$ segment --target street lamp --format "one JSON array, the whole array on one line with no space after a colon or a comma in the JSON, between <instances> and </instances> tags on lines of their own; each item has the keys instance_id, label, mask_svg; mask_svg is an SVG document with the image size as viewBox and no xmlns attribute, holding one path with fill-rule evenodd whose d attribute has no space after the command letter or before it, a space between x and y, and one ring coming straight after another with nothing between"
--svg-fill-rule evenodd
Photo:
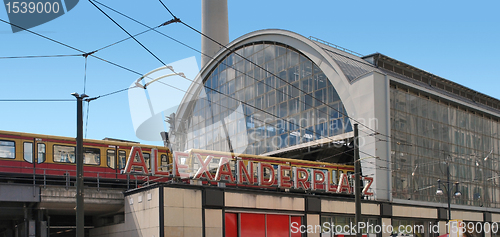
<instances>
[{"instance_id":1,"label":"street lamp","mask_svg":"<svg viewBox=\"0 0 500 237\"><path fill-rule=\"evenodd\" d=\"M448 224L451 218L451 193L453 186L449 184L451 184L450 179L449 162L446 162L447 166L447 178L446 185L443 185L445 188L447 196L448 212ZM442 196L444 193L443 189L441 187L441 180L439 179L437 180L438 184L438 188L436 191L436 195ZM463 194L459 191L459 182L455 182L456 190L454 194L452 195L455 197L459 197Z\"/></svg>"}]
</instances>

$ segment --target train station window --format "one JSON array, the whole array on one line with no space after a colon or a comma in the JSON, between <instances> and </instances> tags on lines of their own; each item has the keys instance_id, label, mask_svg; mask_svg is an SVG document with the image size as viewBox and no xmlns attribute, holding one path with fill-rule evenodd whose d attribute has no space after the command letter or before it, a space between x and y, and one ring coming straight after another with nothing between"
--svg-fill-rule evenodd
<instances>
[{"instance_id":1,"label":"train station window","mask_svg":"<svg viewBox=\"0 0 500 237\"><path fill-rule=\"evenodd\" d=\"M31 142L24 142L23 145L23 154L24 160L30 163L33 163L33 143Z\"/></svg>"},{"instance_id":2,"label":"train station window","mask_svg":"<svg viewBox=\"0 0 500 237\"><path fill-rule=\"evenodd\" d=\"M37 163L44 163L46 159L46 145L42 143L38 143L40 144L37 144L38 152Z\"/></svg>"},{"instance_id":3,"label":"train station window","mask_svg":"<svg viewBox=\"0 0 500 237\"><path fill-rule=\"evenodd\" d=\"M91 148L85 147L83 148L84 156L84 164L99 165L100 165L100 149L98 148Z\"/></svg>"},{"instance_id":4,"label":"train station window","mask_svg":"<svg viewBox=\"0 0 500 237\"><path fill-rule=\"evenodd\" d=\"M115 150L107 150L107 166L110 168L115 169L116 167L115 163L116 157L116 155Z\"/></svg>"},{"instance_id":5,"label":"train station window","mask_svg":"<svg viewBox=\"0 0 500 237\"><path fill-rule=\"evenodd\" d=\"M75 152L75 147L71 146L54 145L53 154L53 156L54 162L65 163L75 163L76 159Z\"/></svg>"},{"instance_id":6,"label":"train station window","mask_svg":"<svg viewBox=\"0 0 500 237\"><path fill-rule=\"evenodd\" d=\"M4 158L15 159L15 142L13 141L0 140L0 158Z\"/></svg>"},{"instance_id":7,"label":"train station window","mask_svg":"<svg viewBox=\"0 0 500 237\"><path fill-rule=\"evenodd\" d=\"M119 169L124 169L126 164L126 152L124 151L118 151L119 165Z\"/></svg>"}]
</instances>

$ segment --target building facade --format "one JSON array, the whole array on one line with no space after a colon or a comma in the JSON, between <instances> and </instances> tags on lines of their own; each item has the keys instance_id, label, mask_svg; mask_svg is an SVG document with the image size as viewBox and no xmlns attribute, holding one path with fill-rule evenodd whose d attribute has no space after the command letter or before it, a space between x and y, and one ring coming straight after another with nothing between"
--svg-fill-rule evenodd
<instances>
[{"instance_id":1,"label":"building facade","mask_svg":"<svg viewBox=\"0 0 500 237\"><path fill-rule=\"evenodd\" d=\"M381 54L363 56L315 38L307 38L292 32L281 30L262 30L247 34L231 42L206 63L190 87L176 113L170 134L173 150L199 149L232 152L235 157L242 153L349 164L353 165L353 124L359 124L360 156L363 176L373 178L371 189L373 198L364 198L362 208L365 223L397 227L401 225L423 226L425 231L395 229L385 233L363 232L369 236L388 236L392 234L425 237L437 236L446 233L446 220L457 219L467 224L482 224L500 221L499 182L499 134L500 101ZM350 232L338 231L329 232L322 228L324 223L348 224L354 221L354 198L332 194L296 193L285 190L271 191L220 186L214 187L167 184L162 186L145 188L127 193L128 210L125 214L125 224L98 228L91 232L96 236L108 236L128 233L132 236L275 236L330 236L354 235ZM322 230L296 235L291 232L293 222L306 225L321 226ZM159 201L153 206L134 211L130 207L139 208L138 200L155 200L155 194ZM159 213L153 225L139 221L150 212ZM466 236L496 236L498 225L495 232L473 231ZM461 195L436 195L439 190L453 194L459 191ZM448 199L451 203L451 218L447 214ZM184 194L184 202L177 201L179 192Z\"/></svg>"}]
</instances>

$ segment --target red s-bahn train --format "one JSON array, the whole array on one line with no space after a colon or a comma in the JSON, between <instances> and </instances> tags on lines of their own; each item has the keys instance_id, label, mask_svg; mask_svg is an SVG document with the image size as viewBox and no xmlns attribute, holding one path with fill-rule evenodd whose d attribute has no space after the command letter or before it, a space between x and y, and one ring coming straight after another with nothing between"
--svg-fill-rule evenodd
<instances>
[{"instance_id":1,"label":"red s-bahn train","mask_svg":"<svg viewBox=\"0 0 500 237\"><path fill-rule=\"evenodd\" d=\"M6 131L0 131L0 172L4 177L25 175L62 176L67 175L72 176L76 176L76 139L74 138ZM168 148L161 146L157 146L145 145L133 142L110 139L98 140L84 139L83 149L84 155L84 178L96 178L125 180L129 177L120 173L124 167L132 146L139 146L143 152L144 158L149 163L152 148L158 150L158 166L165 166L172 163L172 154Z\"/></svg>"}]
</instances>

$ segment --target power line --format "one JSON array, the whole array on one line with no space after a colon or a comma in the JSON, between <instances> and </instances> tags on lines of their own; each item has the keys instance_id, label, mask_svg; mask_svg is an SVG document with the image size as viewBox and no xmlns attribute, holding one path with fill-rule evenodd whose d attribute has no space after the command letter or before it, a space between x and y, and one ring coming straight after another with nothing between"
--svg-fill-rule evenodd
<instances>
[{"instance_id":1,"label":"power line","mask_svg":"<svg viewBox=\"0 0 500 237\"><path fill-rule=\"evenodd\" d=\"M21 56L6 56L0 57L0 59L15 59L32 58L43 58L60 57L67 57L82 56L82 54L71 54L69 55L39 55Z\"/></svg>"},{"instance_id":2,"label":"power line","mask_svg":"<svg viewBox=\"0 0 500 237\"><path fill-rule=\"evenodd\" d=\"M5 23L19 28L43 38L61 45L79 52L83 53L83 55L78 55L81 56L85 56L86 54L107 63L123 69L125 70L133 73L142 76L143 74L131 69L120 65L96 56L92 54L96 51L94 51L90 53L84 52L84 51L71 46L61 42L35 32L12 23L8 22L4 20L0 19L0 21L4 22Z\"/></svg>"},{"instance_id":3,"label":"power line","mask_svg":"<svg viewBox=\"0 0 500 237\"><path fill-rule=\"evenodd\" d=\"M89 57L85 56L85 62L84 77L84 85L83 92L84 90L83 94L85 94L86 90L86 84L87 68L87 58Z\"/></svg>"},{"instance_id":4,"label":"power line","mask_svg":"<svg viewBox=\"0 0 500 237\"><path fill-rule=\"evenodd\" d=\"M94 3L90 0L89 0L92 5L93 5L107 17L120 28L126 33L133 39L152 55L160 62L164 65L166 64L160 59L146 47L132 35L126 30L118 23L113 19L106 13Z\"/></svg>"},{"instance_id":5,"label":"power line","mask_svg":"<svg viewBox=\"0 0 500 237\"><path fill-rule=\"evenodd\" d=\"M185 77L182 77L185 79L193 83L199 84L199 85L204 87L204 88L215 92L226 97L234 100L244 104L257 110L279 119L284 119L265 110L256 107L243 101L227 95L219 91L212 88L208 87L202 83L199 83L191 79L189 79ZM166 66L163 61L162 61L153 53L146 47L136 39L135 38L133 39L149 52L163 64ZM108 15L94 4L93 5L95 6L111 20L116 24L123 30L128 34L131 35L122 27ZM294 125L297 125L298 128L302 128L306 131L312 132L314 134L319 134L313 130L305 128L297 124L286 121ZM101 5L105 6L106 8L111 9L121 15L125 16L130 19L133 19L97 1L94 1ZM172 72L176 73L171 67L170 69ZM326 137L326 138L331 140L334 141L333 139ZM323 137L320 133L320 137L322 137L323 139ZM180 19L176 18L176 19L180 21ZM272 87L271 88L275 89L277 88ZM145 24L140 23L140 24L144 25ZM135 21L139 23L138 21L134 20ZM211 102L209 101L209 103L213 103Z\"/></svg>"},{"instance_id":6,"label":"power line","mask_svg":"<svg viewBox=\"0 0 500 237\"><path fill-rule=\"evenodd\" d=\"M94 51L100 51L107 48L115 45L120 43L137 36L141 35L150 31L157 28L161 27L161 25L153 28L151 28L136 34L123 39L116 42L103 47L96 50Z\"/></svg>"},{"instance_id":7,"label":"power line","mask_svg":"<svg viewBox=\"0 0 500 237\"><path fill-rule=\"evenodd\" d=\"M66 102L70 101L74 102L76 100L72 99L0 99L0 102Z\"/></svg>"},{"instance_id":8,"label":"power line","mask_svg":"<svg viewBox=\"0 0 500 237\"><path fill-rule=\"evenodd\" d=\"M172 16L172 17L177 18L168 8L161 0L159 0L160 2Z\"/></svg>"},{"instance_id":9,"label":"power line","mask_svg":"<svg viewBox=\"0 0 500 237\"><path fill-rule=\"evenodd\" d=\"M176 39L154 29L118 11L104 4L94 0L93 1L105 7L110 10L127 18L131 20L148 28L153 30L158 33L197 52L203 55L212 59L216 60L214 57L208 55ZM217 60L220 63L235 70L236 71L253 79L256 81L258 81L253 75L249 75L245 72L239 70L231 65L226 64L221 60ZM270 85L262 81L263 84L277 91L284 95L286 95L290 98L295 98L290 94L284 92L285 88L281 90ZM354 121L356 121L344 113L338 110L319 100L323 104L327 105L327 107L331 108L336 111L345 116L352 119ZM299 99L297 100L308 107L315 107ZM201 85L210 90L218 92L217 90ZM316 110L320 113L326 114L328 117L328 113L318 110ZM283 81L284 80L273 74L277 78ZM238 54L241 57L247 60L246 58ZM174 18L181 22L179 18ZM232 49L231 52L235 52ZM264 70L268 72L265 68ZM140 45L145 47L142 44ZM196 84L202 85L199 83ZM195 81L189 80L193 82ZM164 62L159 61L162 63ZM289 84L291 83L286 82ZM157 55L152 55L155 56ZM309 93L304 93L307 94Z\"/></svg>"},{"instance_id":10,"label":"power line","mask_svg":"<svg viewBox=\"0 0 500 237\"><path fill-rule=\"evenodd\" d=\"M212 41L225 49L238 56L259 68L260 69L279 79L283 82L289 85L298 90L306 95L308 94L307 92L292 84L284 79L283 79L279 77L274 73L273 73L268 70L245 57L241 55L235 51L222 44L201 32L193 27L182 21L180 23L191 29L196 32ZM344 113L335 108L332 107L326 103L315 97L311 97L317 101L338 112L344 116L349 118L355 122L370 130L374 132L378 132L377 131L360 122Z\"/></svg>"},{"instance_id":11,"label":"power line","mask_svg":"<svg viewBox=\"0 0 500 237\"><path fill-rule=\"evenodd\" d=\"M85 138L87 138L88 122L89 114L90 100L85 102L87 102L86 120L85 127Z\"/></svg>"},{"instance_id":12,"label":"power line","mask_svg":"<svg viewBox=\"0 0 500 237\"><path fill-rule=\"evenodd\" d=\"M293 85L289 82L279 77L273 73L272 73L263 67L253 62L247 58L239 54L235 51L222 44L201 32L193 27L182 21L180 23L212 41L227 50L234 54L239 56L243 59L247 61L268 73L272 75L291 86L297 89L302 92L302 93L307 94L306 92L297 87ZM332 107L315 97L312 97L316 100L321 102L321 103L347 117L370 130L376 133L374 134L377 135L381 135L386 137L390 139L396 139L388 135L384 134L383 134L373 129L342 112ZM175 17L168 8L161 0L159 0L164 7L171 13L171 15ZM342 56L346 57L347 56L341 55Z\"/></svg>"}]
</instances>

